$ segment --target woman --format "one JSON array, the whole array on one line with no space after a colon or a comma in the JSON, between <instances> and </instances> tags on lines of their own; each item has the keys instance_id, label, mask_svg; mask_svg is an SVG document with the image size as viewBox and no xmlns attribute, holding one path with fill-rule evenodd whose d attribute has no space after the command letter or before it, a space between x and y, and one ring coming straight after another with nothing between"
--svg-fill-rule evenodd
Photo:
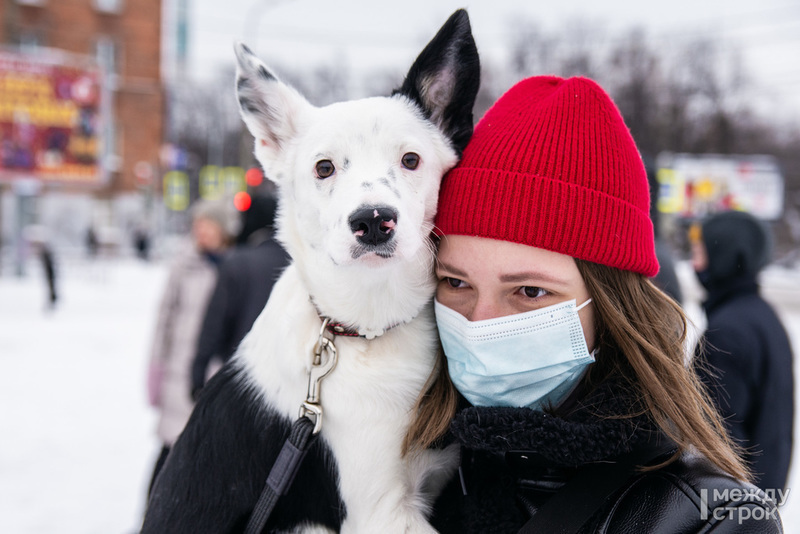
<instances>
[{"instance_id":1,"label":"woman","mask_svg":"<svg viewBox=\"0 0 800 534\"><path fill-rule=\"evenodd\" d=\"M597 84L584 78L533 77L516 84L481 119L459 165L443 180L437 224L440 237L435 311L446 360L420 403L418 423L408 435L408 448L453 442L461 447L460 471L437 502L432 522L442 532L504 532L582 532L696 532L716 526L715 532L781 532L776 509L748 480L749 475L684 355L686 320L679 306L648 280L658 271L645 170L634 143L614 103Z\"/></svg>"},{"instance_id":2,"label":"woman","mask_svg":"<svg viewBox=\"0 0 800 534\"><path fill-rule=\"evenodd\" d=\"M163 444L151 481L151 487L169 452L188 420L194 405L190 392L192 363L205 310L217 277L217 267L224 253L233 240L239 227L239 217L231 201L221 200L200 200L192 209L192 243L187 243L172 265L160 306L152 346L148 376L148 395L150 404L159 411L157 433Z\"/></svg>"}]
</instances>

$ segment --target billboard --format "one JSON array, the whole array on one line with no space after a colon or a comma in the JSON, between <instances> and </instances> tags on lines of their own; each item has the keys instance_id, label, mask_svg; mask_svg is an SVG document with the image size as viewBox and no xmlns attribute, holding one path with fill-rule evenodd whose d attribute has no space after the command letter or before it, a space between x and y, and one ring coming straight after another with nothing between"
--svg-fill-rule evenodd
<instances>
[{"instance_id":1,"label":"billboard","mask_svg":"<svg viewBox=\"0 0 800 534\"><path fill-rule=\"evenodd\" d=\"M99 185L103 179L101 163L101 72L98 66L87 57L70 55L46 50L32 54L24 54L0 49L0 181L9 182L23 178L39 180L44 183L60 183L90 185Z\"/></svg>"},{"instance_id":2,"label":"billboard","mask_svg":"<svg viewBox=\"0 0 800 534\"><path fill-rule=\"evenodd\" d=\"M696 219L718 211L736 210L745 211L765 220L777 220L782 216L784 201L784 180L775 157L764 155L749 155L745 156L704 154L660 154L657 160L659 193L657 206L660 212L672 214L681 218Z\"/></svg>"}]
</instances>

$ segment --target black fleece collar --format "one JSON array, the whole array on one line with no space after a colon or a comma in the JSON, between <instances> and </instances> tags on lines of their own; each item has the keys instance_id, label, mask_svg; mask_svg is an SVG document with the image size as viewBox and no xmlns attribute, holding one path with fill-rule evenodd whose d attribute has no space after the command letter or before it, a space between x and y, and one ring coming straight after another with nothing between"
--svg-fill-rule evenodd
<instances>
[{"instance_id":1,"label":"black fleece collar","mask_svg":"<svg viewBox=\"0 0 800 534\"><path fill-rule=\"evenodd\" d=\"M588 463L606 460L615 460L651 444L661 442L665 439L647 415L625 416L632 413L641 413L627 388L620 384L608 383L596 389L568 415L561 416L525 408L491 407L466 407L458 413L451 424L450 431L457 442L468 449L493 453L504 453L512 451L527 451L540 456L554 466L574 467Z\"/></svg>"}]
</instances>

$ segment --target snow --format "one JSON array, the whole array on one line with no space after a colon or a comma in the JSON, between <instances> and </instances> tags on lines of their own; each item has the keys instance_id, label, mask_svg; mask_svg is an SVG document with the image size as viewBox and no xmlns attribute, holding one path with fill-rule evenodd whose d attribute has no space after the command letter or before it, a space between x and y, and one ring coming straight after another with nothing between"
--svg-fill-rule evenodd
<instances>
[{"instance_id":1,"label":"snow","mask_svg":"<svg viewBox=\"0 0 800 534\"><path fill-rule=\"evenodd\" d=\"M45 288L39 272L32 268L28 278L0 277L0 427L2 434L0 445L0 532L14 534L90 534L129 533L138 531L151 467L160 447L154 435L155 414L146 404L145 379L147 356L158 301L166 279L165 267L126 260L66 266L61 280L60 305L53 311L45 311Z\"/></svg>"},{"instance_id":2,"label":"snow","mask_svg":"<svg viewBox=\"0 0 800 534\"><path fill-rule=\"evenodd\" d=\"M158 301L167 278L166 263L147 263L131 259L103 259L93 262L73 260L60 270L60 304L53 312L45 309L46 292L40 272L32 265L28 277L0 276L0 471L0 532L12 534L129 534L139 530L151 469L161 447L155 436L155 413L146 403L145 380L148 352ZM800 354L800 272L770 269L763 279L765 296L776 305L791 335L796 354ZM688 265L679 263L678 273L687 295L686 310L702 326L698 304L699 292ZM790 491L788 502L781 510L786 532L800 531L800 499ZM800 488L800 469L793 469L788 488Z\"/></svg>"}]
</instances>

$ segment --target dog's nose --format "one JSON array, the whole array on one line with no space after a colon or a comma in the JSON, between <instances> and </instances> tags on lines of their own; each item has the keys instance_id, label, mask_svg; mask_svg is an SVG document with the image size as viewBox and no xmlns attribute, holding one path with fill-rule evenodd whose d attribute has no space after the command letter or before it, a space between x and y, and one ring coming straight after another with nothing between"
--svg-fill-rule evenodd
<instances>
[{"instance_id":1,"label":"dog's nose","mask_svg":"<svg viewBox=\"0 0 800 534\"><path fill-rule=\"evenodd\" d=\"M356 237L358 241L366 245L379 245L388 241L392 238L397 221L397 214L393 209L385 207L374 207L372 208L361 208L352 213L349 219L350 229Z\"/></svg>"}]
</instances>

